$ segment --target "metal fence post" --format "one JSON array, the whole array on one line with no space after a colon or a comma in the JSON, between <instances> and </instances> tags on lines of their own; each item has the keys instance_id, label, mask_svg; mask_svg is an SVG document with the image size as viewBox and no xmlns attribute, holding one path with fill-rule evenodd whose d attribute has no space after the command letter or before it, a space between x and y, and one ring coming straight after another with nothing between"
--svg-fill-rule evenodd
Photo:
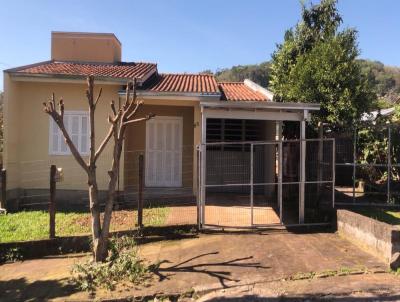
<instances>
[{"instance_id":1,"label":"metal fence post","mask_svg":"<svg viewBox=\"0 0 400 302\"><path fill-rule=\"evenodd\" d=\"M56 167L55 165L51 165L50 170L50 190L49 211L49 238L51 239L55 238L55 220L56 208L55 204L56 200Z\"/></svg>"},{"instance_id":2,"label":"metal fence post","mask_svg":"<svg viewBox=\"0 0 400 302\"><path fill-rule=\"evenodd\" d=\"M254 202L254 160L254 156L253 151L254 153L254 147L253 143L251 143L250 148L250 197L251 215L251 225L253 228L254 222L253 210Z\"/></svg>"},{"instance_id":3,"label":"metal fence post","mask_svg":"<svg viewBox=\"0 0 400 302\"><path fill-rule=\"evenodd\" d=\"M143 200L144 174L144 158L143 154L140 154L138 160L138 165L139 169L138 174L139 172L138 179L138 227L141 229L143 226Z\"/></svg>"},{"instance_id":4,"label":"metal fence post","mask_svg":"<svg viewBox=\"0 0 400 302\"><path fill-rule=\"evenodd\" d=\"M199 145L196 146L197 162L197 192L196 196L197 214L197 227L199 231L201 227L201 185L202 187L201 180L201 168L200 164L201 150Z\"/></svg>"},{"instance_id":5,"label":"metal fence post","mask_svg":"<svg viewBox=\"0 0 400 302\"><path fill-rule=\"evenodd\" d=\"M278 192L279 200L280 218L280 222L283 223L283 207L282 188L282 184L283 178L282 174L283 170L282 163L282 149L283 151L282 145L282 141L281 138L279 142L278 157Z\"/></svg>"},{"instance_id":6,"label":"metal fence post","mask_svg":"<svg viewBox=\"0 0 400 302\"><path fill-rule=\"evenodd\" d=\"M356 176L356 161L357 153L356 155L357 149L357 128L354 128L353 141L353 177L352 175L353 183L353 203L355 202L355 194Z\"/></svg>"},{"instance_id":7,"label":"metal fence post","mask_svg":"<svg viewBox=\"0 0 400 302\"><path fill-rule=\"evenodd\" d=\"M390 186L391 176L391 128L389 124L388 127L388 141L387 160L387 203L390 203L391 201L391 194L390 190L391 190Z\"/></svg>"},{"instance_id":8,"label":"metal fence post","mask_svg":"<svg viewBox=\"0 0 400 302\"><path fill-rule=\"evenodd\" d=\"M336 171L336 144L335 139L333 139L332 144L333 144L332 151L332 205L334 209L335 207L335 189Z\"/></svg>"},{"instance_id":9,"label":"metal fence post","mask_svg":"<svg viewBox=\"0 0 400 302\"><path fill-rule=\"evenodd\" d=\"M6 189L7 191L6 184L7 184L6 175L7 174L5 169L2 169L1 172L1 193L0 208L5 209L7 209L7 202Z\"/></svg>"},{"instance_id":10,"label":"metal fence post","mask_svg":"<svg viewBox=\"0 0 400 302\"><path fill-rule=\"evenodd\" d=\"M318 128L318 139L319 137L318 146L318 153L317 158L318 156L317 165L317 181L319 182L317 186L317 201L318 205L319 205L321 197L322 186L321 182L323 179L323 151L324 147L323 142L323 123L319 121Z\"/></svg>"}]
</instances>

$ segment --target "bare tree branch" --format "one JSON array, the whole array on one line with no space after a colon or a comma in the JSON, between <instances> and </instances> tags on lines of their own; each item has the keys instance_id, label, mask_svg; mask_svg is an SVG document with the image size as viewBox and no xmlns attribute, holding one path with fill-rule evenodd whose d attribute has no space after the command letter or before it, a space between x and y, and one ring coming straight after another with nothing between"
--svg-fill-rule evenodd
<instances>
[{"instance_id":1,"label":"bare tree branch","mask_svg":"<svg viewBox=\"0 0 400 302\"><path fill-rule=\"evenodd\" d=\"M109 131L106 136L97 150L95 154L95 156L94 160L97 161L97 160L105 148L106 146L113 134L115 125L113 123L110 127Z\"/></svg>"},{"instance_id":2,"label":"bare tree branch","mask_svg":"<svg viewBox=\"0 0 400 302\"><path fill-rule=\"evenodd\" d=\"M112 100L110 105L113 113L115 117L117 114L117 113L114 100Z\"/></svg>"},{"instance_id":3,"label":"bare tree branch","mask_svg":"<svg viewBox=\"0 0 400 302\"><path fill-rule=\"evenodd\" d=\"M134 102L136 103L136 105L132 112L127 116L127 120L128 120L134 116L137 111L139 107L139 106L143 104L143 103L142 99L141 101Z\"/></svg>"},{"instance_id":4,"label":"bare tree branch","mask_svg":"<svg viewBox=\"0 0 400 302\"><path fill-rule=\"evenodd\" d=\"M131 110L133 105L137 103L136 101L137 97L136 88L137 90L137 79L135 78L133 78L132 82L132 86L133 94L132 101L131 101L126 109L126 114L129 115L125 118L128 119L129 119L129 116L133 117L132 116L130 113ZM128 98L130 93L130 92L128 89ZM128 85L127 85L128 87L130 86Z\"/></svg>"},{"instance_id":5,"label":"bare tree branch","mask_svg":"<svg viewBox=\"0 0 400 302\"><path fill-rule=\"evenodd\" d=\"M60 99L59 104L59 108L61 119L64 120L64 104L63 99Z\"/></svg>"},{"instance_id":6,"label":"bare tree branch","mask_svg":"<svg viewBox=\"0 0 400 302\"><path fill-rule=\"evenodd\" d=\"M102 94L102 89L101 87L98 95L94 104L96 106Z\"/></svg>"},{"instance_id":7,"label":"bare tree branch","mask_svg":"<svg viewBox=\"0 0 400 302\"><path fill-rule=\"evenodd\" d=\"M87 80L88 88L86 92L88 102L89 106L89 112L90 134L90 152L89 165L93 170L95 166L95 133L94 116L95 108L93 96L94 84L94 76L92 75L87 78Z\"/></svg>"},{"instance_id":8,"label":"bare tree branch","mask_svg":"<svg viewBox=\"0 0 400 302\"><path fill-rule=\"evenodd\" d=\"M63 119L64 109L60 110L61 112L62 113L58 113L55 109L55 98L53 93L52 98L52 99L48 104L44 103L43 102L44 108L44 112L45 112L51 116L54 121L58 126L64 137L65 141L69 148L72 154L80 166L88 173L88 167L86 163L83 159L76 147L72 141L65 127L64 121ZM63 108L63 102L64 101L60 100L59 105L60 108Z\"/></svg>"},{"instance_id":9,"label":"bare tree branch","mask_svg":"<svg viewBox=\"0 0 400 302\"><path fill-rule=\"evenodd\" d=\"M132 120L129 120L123 123L123 125L125 125L138 122L145 121L146 121L154 117L156 115L151 113L151 114L146 115L145 117Z\"/></svg>"}]
</instances>

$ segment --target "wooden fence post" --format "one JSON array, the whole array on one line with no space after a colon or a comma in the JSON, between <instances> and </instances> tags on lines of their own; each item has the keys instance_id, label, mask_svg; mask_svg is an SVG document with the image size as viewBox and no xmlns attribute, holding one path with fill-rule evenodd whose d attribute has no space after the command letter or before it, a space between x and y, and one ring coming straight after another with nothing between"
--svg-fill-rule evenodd
<instances>
[{"instance_id":1,"label":"wooden fence post","mask_svg":"<svg viewBox=\"0 0 400 302\"><path fill-rule=\"evenodd\" d=\"M50 170L50 190L49 211L49 235L50 239L56 238L55 237L55 217L56 209L55 205L56 193L56 167L55 165L51 165Z\"/></svg>"},{"instance_id":2,"label":"wooden fence post","mask_svg":"<svg viewBox=\"0 0 400 302\"><path fill-rule=\"evenodd\" d=\"M141 153L141 155L139 155L138 167L139 167L138 177L139 175L138 184L138 227L141 228L143 227L143 200L144 174L144 157Z\"/></svg>"},{"instance_id":3,"label":"wooden fence post","mask_svg":"<svg viewBox=\"0 0 400 302\"><path fill-rule=\"evenodd\" d=\"M7 170L3 169L1 171L1 193L0 208L5 209L7 209L7 202L6 189L7 191L6 184L7 183L6 176L6 171Z\"/></svg>"}]
</instances>

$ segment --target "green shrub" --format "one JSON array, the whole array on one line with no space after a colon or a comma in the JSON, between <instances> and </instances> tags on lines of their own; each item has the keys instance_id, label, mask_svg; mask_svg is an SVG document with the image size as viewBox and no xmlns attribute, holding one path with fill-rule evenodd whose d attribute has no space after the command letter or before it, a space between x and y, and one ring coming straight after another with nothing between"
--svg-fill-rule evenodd
<instances>
[{"instance_id":1,"label":"green shrub","mask_svg":"<svg viewBox=\"0 0 400 302\"><path fill-rule=\"evenodd\" d=\"M80 289L88 291L93 291L97 288L101 287L111 290L115 289L115 285L119 282L124 281L129 281L132 283L137 284L147 278L149 274L149 271L146 265L140 259L137 246L133 238L126 236L124 236L119 238L115 237L110 240L109 253L105 262L101 263L97 263L92 260L76 264L72 268L72 280Z\"/></svg>"},{"instance_id":2,"label":"green shrub","mask_svg":"<svg viewBox=\"0 0 400 302\"><path fill-rule=\"evenodd\" d=\"M15 262L23 260L23 254L19 247L13 247L15 248L10 248L0 252L0 264L8 262Z\"/></svg>"}]
</instances>

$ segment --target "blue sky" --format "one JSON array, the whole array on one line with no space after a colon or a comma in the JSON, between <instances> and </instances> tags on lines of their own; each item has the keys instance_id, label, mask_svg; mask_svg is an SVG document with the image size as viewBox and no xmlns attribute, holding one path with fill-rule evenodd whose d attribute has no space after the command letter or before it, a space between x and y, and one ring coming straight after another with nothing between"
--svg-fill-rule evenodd
<instances>
[{"instance_id":1,"label":"blue sky","mask_svg":"<svg viewBox=\"0 0 400 302\"><path fill-rule=\"evenodd\" d=\"M208 69L212 70L242 64L258 63L269 59L277 43L281 42L286 29L296 24L300 15L300 0L199 0L99 1L40 1L0 0L0 24L0 70L50 59L50 31L114 32L123 44L123 60L157 62L161 72L196 72ZM378 60L389 65L400 65L400 0L339 0L339 8L344 20L344 26L355 27L359 32L359 45L362 53L360 57ZM0 91L3 86L2 72L0 78Z\"/></svg>"}]
</instances>

